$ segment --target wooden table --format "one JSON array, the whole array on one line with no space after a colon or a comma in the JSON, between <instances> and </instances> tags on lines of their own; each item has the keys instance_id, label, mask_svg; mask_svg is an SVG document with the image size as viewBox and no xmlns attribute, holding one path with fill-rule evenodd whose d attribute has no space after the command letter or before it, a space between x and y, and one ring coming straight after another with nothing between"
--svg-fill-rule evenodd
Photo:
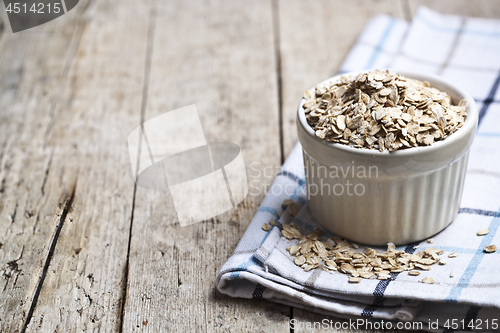
<instances>
[{"instance_id":1,"label":"wooden table","mask_svg":"<svg viewBox=\"0 0 500 333\"><path fill-rule=\"evenodd\" d=\"M297 140L294 121L296 106L303 90L326 78L334 75L368 19L382 13L410 20L420 4L445 13L500 18L500 0L408 0L294 1L288 0L228 1L142 1L82 0L71 12L51 22L24 32L12 34L2 8L3 30L0 36L0 332L42 331L47 332L117 331L180 332L304 332L308 329L290 329L289 322L292 318L303 323L323 320L323 316L262 300L233 299L220 294L215 287L216 273L231 254L263 198L277 170ZM249 195L237 209L212 219L182 228L177 221L169 193L134 187L126 141L128 134L145 119L195 103L208 141L229 141L241 146L250 180L259 186L260 192ZM255 170L275 170L259 176L248 168L253 162Z\"/></svg>"}]
</instances>

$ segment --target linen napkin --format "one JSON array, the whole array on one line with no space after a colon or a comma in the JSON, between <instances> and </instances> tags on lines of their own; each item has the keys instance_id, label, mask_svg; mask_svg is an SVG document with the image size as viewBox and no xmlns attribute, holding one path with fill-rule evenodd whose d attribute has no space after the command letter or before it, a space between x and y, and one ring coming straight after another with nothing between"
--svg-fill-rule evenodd
<instances>
[{"instance_id":1,"label":"linen napkin","mask_svg":"<svg viewBox=\"0 0 500 333\"><path fill-rule=\"evenodd\" d=\"M233 254L217 274L217 284L220 291L233 297L262 298L311 311L343 318L366 318L374 322L382 320L423 322L423 330L444 332L481 330L485 332L500 331L500 250L494 253L485 253L482 248L491 244L500 245L500 105L500 20L469 18L439 14L422 6L410 23L384 15L373 18L367 25L341 67L341 72L368 69L408 70L439 75L455 83L475 98L479 112L479 129L471 150L460 211L455 221L435 237L432 245L425 242L397 248L411 253L431 247L444 250L447 265L433 267L431 276L435 279L435 284L423 284L422 276L409 276L407 272L392 274L389 280L363 280L357 284L348 283L348 276L337 272L330 273L318 268L307 272L295 265L286 248L297 242L283 238L280 231L283 225L293 222L301 228L302 234L321 228L315 221L307 207L305 182L301 147L298 143L290 154ZM281 203L287 198L292 199L299 213L293 218L288 210L278 219L278 211L282 210ZM266 232L261 227L271 219L277 220L277 225ZM485 227L491 231L485 236L476 236L476 231ZM458 252L458 257L451 259L446 258L449 252ZM326 238L333 235L323 230Z\"/></svg>"}]
</instances>

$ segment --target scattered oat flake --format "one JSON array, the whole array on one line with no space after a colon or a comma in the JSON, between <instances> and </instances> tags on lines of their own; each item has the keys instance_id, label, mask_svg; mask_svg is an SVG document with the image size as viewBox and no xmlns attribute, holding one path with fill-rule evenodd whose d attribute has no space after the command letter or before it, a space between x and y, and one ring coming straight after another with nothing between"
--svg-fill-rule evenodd
<instances>
[{"instance_id":1,"label":"scattered oat flake","mask_svg":"<svg viewBox=\"0 0 500 333\"><path fill-rule=\"evenodd\" d=\"M300 251L301 247L300 245L296 245L292 246L286 249L290 252L290 254L294 255L298 253Z\"/></svg>"},{"instance_id":2,"label":"scattered oat flake","mask_svg":"<svg viewBox=\"0 0 500 333\"><path fill-rule=\"evenodd\" d=\"M275 226L276 225L276 221L272 219L269 221L269 223L271 226Z\"/></svg>"},{"instance_id":3,"label":"scattered oat flake","mask_svg":"<svg viewBox=\"0 0 500 333\"><path fill-rule=\"evenodd\" d=\"M488 253L492 253L496 251L497 250L497 246L495 245L488 245L490 246L486 246L484 249L484 251Z\"/></svg>"},{"instance_id":4,"label":"scattered oat flake","mask_svg":"<svg viewBox=\"0 0 500 333\"><path fill-rule=\"evenodd\" d=\"M281 205L281 206L284 210L289 204L293 203L293 201L291 199L287 198L286 198Z\"/></svg>"},{"instance_id":5,"label":"scattered oat flake","mask_svg":"<svg viewBox=\"0 0 500 333\"><path fill-rule=\"evenodd\" d=\"M270 229L269 225L266 223L265 222L262 226L262 229L265 231L269 231Z\"/></svg>"},{"instance_id":6,"label":"scattered oat flake","mask_svg":"<svg viewBox=\"0 0 500 333\"><path fill-rule=\"evenodd\" d=\"M431 277L426 277L422 279L422 282L424 283L431 284L432 284L436 281Z\"/></svg>"},{"instance_id":7,"label":"scattered oat flake","mask_svg":"<svg viewBox=\"0 0 500 333\"><path fill-rule=\"evenodd\" d=\"M349 277L349 282L352 283L358 283L363 280L362 279L361 277Z\"/></svg>"},{"instance_id":8,"label":"scattered oat flake","mask_svg":"<svg viewBox=\"0 0 500 333\"><path fill-rule=\"evenodd\" d=\"M306 261L304 256L301 255L301 256L296 257L294 261L295 264L299 266L302 266L305 262Z\"/></svg>"},{"instance_id":9,"label":"scattered oat flake","mask_svg":"<svg viewBox=\"0 0 500 333\"><path fill-rule=\"evenodd\" d=\"M454 252L452 254L451 252L448 256L448 258L454 258L458 257L458 253Z\"/></svg>"},{"instance_id":10,"label":"scattered oat flake","mask_svg":"<svg viewBox=\"0 0 500 333\"><path fill-rule=\"evenodd\" d=\"M430 266L417 263L416 262L415 267L416 267L427 271L431 269L431 267Z\"/></svg>"},{"instance_id":11,"label":"scattered oat flake","mask_svg":"<svg viewBox=\"0 0 500 333\"><path fill-rule=\"evenodd\" d=\"M428 239L427 242L431 244L434 242L434 239L430 238L432 239Z\"/></svg>"},{"instance_id":12,"label":"scattered oat flake","mask_svg":"<svg viewBox=\"0 0 500 333\"><path fill-rule=\"evenodd\" d=\"M452 272L451 271L449 277L452 278L454 277L454 273Z\"/></svg>"},{"instance_id":13,"label":"scattered oat flake","mask_svg":"<svg viewBox=\"0 0 500 333\"><path fill-rule=\"evenodd\" d=\"M421 273L417 269L428 271L432 265L439 263L439 256L445 252L431 247L419 252L412 254L397 249L393 243L389 243L386 251L381 252L368 247L363 247L336 236L329 238L324 237L321 230L316 229L311 233L302 236L298 225L292 223L283 225L282 233L283 237L295 243L287 248L295 264L306 271L318 268L333 274L344 274L353 279L353 283L357 283L364 279L372 279L387 280L392 278L391 273L399 273L407 271L409 275L417 276Z\"/></svg>"},{"instance_id":14,"label":"scattered oat flake","mask_svg":"<svg viewBox=\"0 0 500 333\"><path fill-rule=\"evenodd\" d=\"M477 231L477 236L483 236L488 234L490 230L486 228L482 229L481 229Z\"/></svg>"},{"instance_id":15,"label":"scattered oat flake","mask_svg":"<svg viewBox=\"0 0 500 333\"><path fill-rule=\"evenodd\" d=\"M284 237L290 240L292 239L296 239L301 238L302 235L298 229L298 227L291 225L284 225L282 230L281 232ZM300 250L303 251L303 249Z\"/></svg>"}]
</instances>

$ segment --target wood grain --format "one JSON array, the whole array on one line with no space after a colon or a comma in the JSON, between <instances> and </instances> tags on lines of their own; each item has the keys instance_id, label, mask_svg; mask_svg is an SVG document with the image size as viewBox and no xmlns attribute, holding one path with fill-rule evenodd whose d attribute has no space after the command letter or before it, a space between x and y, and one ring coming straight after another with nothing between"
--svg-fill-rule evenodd
<instances>
[{"instance_id":1,"label":"wood grain","mask_svg":"<svg viewBox=\"0 0 500 333\"><path fill-rule=\"evenodd\" d=\"M500 1L496 0L477 0L473 1L461 0L444 0L440 1L424 0L406 0L412 17L421 5L444 14L460 15L472 17L495 18L500 18Z\"/></svg>"},{"instance_id":2,"label":"wood grain","mask_svg":"<svg viewBox=\"0 0 500 333\"><path fill-rule=\"evenodd\" d=\"M272 180L273 175L251 177L266 167L277 170L280 164L278 126L278 110L276 69L272 31L271 2L263 0L245 3L244 10L239 3L226 1L198 2L158 2L151 63L151 70L145 119L191 104L196 104L207 141L234 142L241 147L249 179L255 187L237 210L206 221L180 228L169 192L137 188L129 263L129 276L124 316L123 331L167 332L262 332L288 332L289 308L266 301L236 299L221 295L216 289L214 282L218 271L232 253L263 198L266 185Z\"/></svg>"},{"instance_id":3,"label":"wood grain","mask_svg":"<svg viewBox=\"0 0 500 333\"><path fill-rule=\"evenodd\" d=\"M69 169L75 170L77 181L73 204L62 227L33 316L27 331L68 332L99 331L109 332L120 330L126 260L133 203L134 186L127 146L127 135L139 125L147 47L147 38L150 20L151 1L121 1L118 7L112 0L93 3L86 14L87 18L77 52L70 70L68 84L61 95L52 127L47 139L47 147L64 147L64 154L54 155L48 181Z\"/></svg>"},{"instance_id":4,"label":"wood grain","mask_svg":"<svg viewBox=\"0 0 500 333\"><path fill-rule=\"evenodd\" d=\"M59 167L54 169L54 173L48 181L53 156L61 152L55 147L45 146L45 137L49 128L54 106L67 77L67 69L73 57L74 47L79 38L79 26L81 11L75 11L70 20L55 20L51 26L58 27L57 32L49 33L41 33L36 27L33 31L16 34L5 31L1 34L0 47L0 102L2 106L0 115L0 327L2 332L22 331L25 327L35 303L37 292L42 282L46 263L57 240L56 234L71 194L74 182L74 174Z\"/></svg>"}]
</instances>

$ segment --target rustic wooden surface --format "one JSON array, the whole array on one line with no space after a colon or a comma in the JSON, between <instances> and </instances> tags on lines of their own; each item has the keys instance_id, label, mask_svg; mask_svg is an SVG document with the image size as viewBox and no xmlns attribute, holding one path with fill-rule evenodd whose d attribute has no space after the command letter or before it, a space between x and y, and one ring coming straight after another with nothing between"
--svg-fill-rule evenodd
<instances>
[{"instance_id":1,"label":"rustic wooden surface","mask_svg":"<svg viewBox=\"0 0 500 333\"><path fill-rule=\"evenodd\" d=\"M271 173L255 179L259 185L236 209L204 222L181 228L176 219L169 193L134 187L126 143L128 134L143 121L165 112L195 103L208 141L230 141L241 146L246 165L260 171L278 168L297 140L295 132L295 108L303 90L334 74L368 19L382 13L409 20L421 4L444 13L500 18L500 0L412 0L334 1L262 0L243 3L225 0L199 1L122 0L82 0L73 11L47 24L16 34L10 32L2 5L0 36L0 332L80 332L84 331L211 332L290 332L289 319L302 323L320 321L326 317L262 300L235 299L219 294L214 285L216 273L231 254L263 198L265 190L274 179ZM294 332L319 331L295 328Z\"/></svg>"}]
</instances>

